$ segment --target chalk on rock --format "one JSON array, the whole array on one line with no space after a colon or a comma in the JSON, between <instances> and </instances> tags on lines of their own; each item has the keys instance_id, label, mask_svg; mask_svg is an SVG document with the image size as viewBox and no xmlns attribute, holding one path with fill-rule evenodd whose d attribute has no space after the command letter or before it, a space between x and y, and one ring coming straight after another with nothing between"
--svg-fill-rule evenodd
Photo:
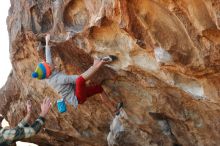
<instances>
[{"instance_id":1,"label":"chalk on rock","mask_svg":"<svg viewBox=\"0 0 220 146\"><path fill-rule=\"evenodd\" d=\"M158 120L158 123L163 133L164 134L168 136L171 135L171 128L167 120Z\"/></svg>"},{"instance_id":2,"label":"chalk on rock","mask_svg":"<svg viewBox=\"0 0 220 146\"><path fill-rule=\"evenodd\" d=\"M44 48L44 46L42 42L39 42L38 46L37 47L37 51L39 51Z\"/></svg>"},{"instance_id":3,"label":"chalk on rock","mask_svg":"<svg viewBox=\"0 0 220 146\"><path fill-rule=\"evenodd\" d=\"M172 61L172 56L164 49L160 47L158 47L154 49L155 59L156 57L157 62L166 63Z\"/></svg>"},{"instance_id":4,"label":"chalk on rock","mask_svg":"<svg viewBox=\"0 0 220 146\"><path fill-rule=\"evenodd\" d=\"M112 124L110 126L110 131L107 137L108 145L108 146L112 146L117 145L117 139L120 135L121 133L125 131L124 127L120 120L122 119L120 118L124 118L126 119L128 118L126 113L121 107L119 115L116 115L112 122Z\"/></svg>"}]
</instances>

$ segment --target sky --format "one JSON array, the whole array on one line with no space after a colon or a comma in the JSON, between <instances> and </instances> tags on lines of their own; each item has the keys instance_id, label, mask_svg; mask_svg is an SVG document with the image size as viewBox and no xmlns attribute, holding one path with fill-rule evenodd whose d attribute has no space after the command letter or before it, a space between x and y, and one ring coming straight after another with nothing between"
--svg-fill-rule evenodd
<instances>
[{"instance_id":1,"label":"sky","mask_svg":"<svg viewBox=\"0 0 220 146\"><path fill-rule=\"evenodd\" d=\"M7 29L6 20L8 14L8 10L10 6L10 0L0 0L0 11L1 9L0 18L0 26L1 30L0 37L0 68L1 66L0 75L0 88L4 85L11 70L11 66L9 54L9 42Z\"/></svg>"},{"instance_id":2,"label":"sky","mask_svg":"<svg viewBox=\"0 0 220 146\"><path fill-rule=\"evenodd\" d=\"M0 18L0 26L1 30L0 37L0 72L0 88L6 83L7 79L8 76L10 72L12 67L11 67L9 51L9 41L8 34L7 30L6 19L8 15L8 11L10 6L10 0L0 0L0 11L1 9ZM27 143L19 142L17 142L17 146L35 146L37 145ZM4 120L2 124L4 126L8 126L8 123Z\"/></svg>"}]
</instances>

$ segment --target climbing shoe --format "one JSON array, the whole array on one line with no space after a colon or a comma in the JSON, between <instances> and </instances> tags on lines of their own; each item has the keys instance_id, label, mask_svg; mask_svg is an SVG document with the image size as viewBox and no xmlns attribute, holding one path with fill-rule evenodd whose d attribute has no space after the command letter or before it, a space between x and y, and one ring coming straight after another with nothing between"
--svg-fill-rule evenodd
<instances>
[{"instance_id":1,"label":"climbing shoe","mask_svg":"<svg viewBox=\"0 0 220 146\"><path fill-rule=\"evenodd\" d=\"M114 61L118 59L117 56L112 55L108 55L110 56L107 56L100 59L106 62L110 62Z\"/></svg>"}]
</instances>

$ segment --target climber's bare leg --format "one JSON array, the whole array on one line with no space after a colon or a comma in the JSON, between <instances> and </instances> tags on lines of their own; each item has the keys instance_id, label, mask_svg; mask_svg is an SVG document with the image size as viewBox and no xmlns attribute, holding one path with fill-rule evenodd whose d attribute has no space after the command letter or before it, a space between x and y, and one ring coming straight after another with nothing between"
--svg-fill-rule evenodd
<instances>
[{"instance_id":1,"label":"climber's bare leg","mask_svg":"<svg viewBox=\"0 0 220 146\"><path fill-rule=\"evenodd\" d=\"M86 71L82 74L81 75L86 81L92 78L94 75L101 67L102 66L106 63L108 63L102 60L95 59L93 65Z\"/></svg>"}]
</instances>

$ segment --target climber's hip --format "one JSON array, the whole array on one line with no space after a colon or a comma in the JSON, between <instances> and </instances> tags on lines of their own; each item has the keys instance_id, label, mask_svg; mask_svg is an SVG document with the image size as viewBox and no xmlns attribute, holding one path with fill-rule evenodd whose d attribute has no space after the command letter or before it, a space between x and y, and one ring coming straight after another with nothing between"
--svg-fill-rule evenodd
<instances>
[{"instance_id":1,"label":"climber's hip","mask_svg":"<svg viewBox=\"0 0 220 146\"><path fill-rule=\"evenodd\" d=\"M103 87L102 89L101 85L91 86L86 86L86 80L81 76L79 76L76 80L76 88L75 93L78 100L78 103L81 104L85 102L87 98L99 93L102 93L103 91Z\"/></svg>"}]
</instances>

